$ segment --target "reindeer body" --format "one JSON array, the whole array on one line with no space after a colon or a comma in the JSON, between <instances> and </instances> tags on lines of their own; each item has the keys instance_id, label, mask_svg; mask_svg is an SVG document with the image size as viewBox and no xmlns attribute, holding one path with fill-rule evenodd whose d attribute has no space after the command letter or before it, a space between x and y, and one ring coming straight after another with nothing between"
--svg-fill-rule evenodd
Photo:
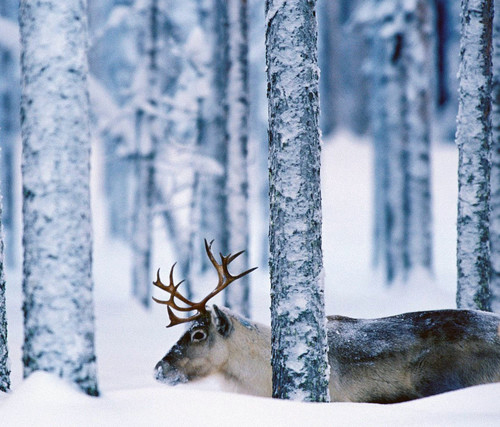
<instances>
[{"instance_id":1,"label":"reindeer body","mask_svg":"<svg viewBox=\"0 0 500 427\"><path fill-rule=\"evenodd\" d=\"M437 310L408 313L377 319L356 319L340 316L327 317L328 355L330 367L329 392L332 401L392 403L405 401L480 384L500 382L500 316L490 313L468 310ZM241 392L263 396L272 396L271 347L271 332L269 327L254 323L237 315L226 308L219 309L215 304L211 311L205 304L234 281L255 269L248 270L233 277L227 266L242 253L224 256L220 253L221 263L217 262L211 250L212 243L205 242L206 252L218 275L218 283L215 289L199 302L190 301L177 290L182 282L174 284L173 274L175 264L171 268L168 286L162 283L158 272L154 285L169 294L168 300L152 299L166 306L170 321L169 326L190 322L189 329L156 366L155 371L157 380L173 385L218 373L223 375ZM193 315L184 319L175 315L172 310L180 312L198 311Z\"/></svg>"},{"instance_id":2,"label":"reindeer body","mask_svg":"<svg viewBox=\"0 0 500 427\"><path fill-rule=\"evenodd\" d=\"M345 401L391 403L405 401L475 385L500 381L500 317L490 313L466 310L438 310L409 313L378 319L355 319L339 316L328 316L328 332L330 375L330 394L332 401Z\"/></svg>"},{"instance_id":3,"label":"reindeer body","mask_svg":"<svg viewBox=\"0 0 500 427\"><path fill-rule=\"evenodd\" d=\"M410 400L475 385L500 381L500 316L489 313L466 310L439 310L410 313L378 319L356 319L340 316L329 316L327 324L330 371L330 396L332 401L392 403ZM271 335L269 327L250 322L225 308L215 307L191 323L191 327L156 366L156 379L173 385L220 373L241 392L261 396L271 396Z\"/></svg>"}]
</instances>

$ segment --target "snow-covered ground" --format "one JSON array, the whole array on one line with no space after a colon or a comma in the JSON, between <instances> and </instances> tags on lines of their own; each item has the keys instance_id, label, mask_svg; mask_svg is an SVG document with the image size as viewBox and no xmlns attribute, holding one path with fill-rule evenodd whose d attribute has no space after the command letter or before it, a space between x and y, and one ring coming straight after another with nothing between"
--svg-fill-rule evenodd
<instances>
[{"instance_id":1,"label":"snow-covered ground","mask_svg":"<svg viewBox=\"0 0 500 427\"><path fill-rule=\"evenodd\" d=\"M8 293L9 346L12 372L12 392L0 397L0 426L151 426L162 425L183 426L200 424L208 426L301 426L313 423L318 426L336 425L347 426L500 426L500 384L480 386L402 404L384 405L344 403L310 404L281 401L234 394L219 377L192 384L172 387L154 382L152 368L183 331L182 326L166 329L167 317L163 307L154 306L150 313L129 300L129 254L124 245L105 239L102 200L97 196L94 201L96 316L98 365L101 398L89 398L59 379L44 373L36 373L23 382L21 358L22 335L21 280L19 272L8 272ZM372 208L371 193L372 155L370 145L347 134L340 134L323 146L324 259L326 278L327 312L360 317L375 317L415 310L454 307L455 274L456 148L451 145L437 145L433 152L435 257L436 263L434 281L416 273L409 284L397 284L388 290L382 285L378 274L371 270L371 228ZM269 323L269 283L265 265L259 265L260 269L253 273L252 301L256 320ZM155 264L166 271L175 260L160 231L155 243L158 248ZM94 195L99 195L98 175L94 183Z\"/></svg>"}]
</instances>

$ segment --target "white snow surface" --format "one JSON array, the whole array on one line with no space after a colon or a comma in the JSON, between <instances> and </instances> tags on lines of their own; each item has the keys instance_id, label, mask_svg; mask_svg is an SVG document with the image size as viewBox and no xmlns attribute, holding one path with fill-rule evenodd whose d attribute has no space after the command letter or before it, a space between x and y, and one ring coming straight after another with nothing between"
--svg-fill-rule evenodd
<instances>
[{"instance_id":1,"label":"white snow surface","mask_svg":"<svg viewBox=\"0 0 500 427\"><path fill-rule=\"evenodd\" d=\"M222 378L211 378L194 383L173 387L158 383L153 378L153 367L184 331L183 327L165 328L167 317L163 307L155 305L149 313L129 299L129 252L122 244L106 239L103 200L101 196L99 154L94 152L93 206L95 237L94 271L96 298L96 341L101 398L91 398L79 392L74 386L46 373L34 373L27 380L22 379L21 349L22 343L21 276L19 271L7 271L7 293L12 392L0 395L0 423L1 427L34 426L184 426L191 425L220 426L304 426L312 423L316 426L500 426L500 384L479 386L405 403L390 405L347 403L316 404L285 401L235 394ZM454 307L456 280L455 264L456 180L456 148L450 144L433 146L435 265L434 279L416 271L408 284L397 283L389 289L385 288L372 268L370 255L372 208L372 151L368 143L343 132L323 144L323 238L327 313L359 317L376 317L416 310ZM252 304L255 320L269 324L269 283L266 266L261 265L252 275ZM176 258L159 229L155 250L154 267L169 268Z\"/></svg>"}]
</instances>

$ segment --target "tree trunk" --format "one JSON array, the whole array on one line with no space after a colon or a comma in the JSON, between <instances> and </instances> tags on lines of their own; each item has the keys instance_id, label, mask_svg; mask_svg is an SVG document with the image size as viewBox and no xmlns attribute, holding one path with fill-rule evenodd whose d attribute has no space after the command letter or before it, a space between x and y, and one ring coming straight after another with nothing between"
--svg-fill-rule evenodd
<instances>
[{"instance_id":1,"label":"tree trunk","mask_svg":"<svg viewBox=\"0 0 500 427\"><path fill-rule=\"evenodd\" d=\"M96 362L94 346L94 320L92 290L92 241L89 184L90 158L89 107L87 84L87 28L85 1L79 0L34 2L22 0L20 4L20 21L22 52L22 87L21 118L23 145L23 162L24 282L24 325L25 337L23 350L24 376L38 370L52 372L79 385L82 390L91 395L97 395Z\"/></svg>"},{"instance_id":2,"label":"tree trunk","mask_svg":"<svg viewBox=\"0 0 500 427\"><path fill-rule=\"evenodd\" d=\"M373 244L372 248L373 254L373 265L386 271L386 220L385 209L387 204L388 182L387 129L386 87L387 81L386 74L387 70L385 65L387 54L385 43L381 36L382 20L376 19L365 25L367 29L365 37L369 46L369 75L371 96L369 106L371 131L373 140L374 154L374 213ZM381 0L371 0L371 11L376 11Z\"/></svg>"},{"instance_id":3,"label":"tree trunk","mask_svg":"<svg viewBox=\"0 0 500 427\"><path fill-rule=\"evenodd\" d=\"M432 232L430 142L430 119L432 68L432 45L431 40L433 17L430 0L413 0L406 3L406 44L404 52L407 80L406 96L407 100L407 128L408 138L407 155L408 165L407 169L408 221L408 256L407 260L409 273L417 269L432 274Z\"/></svg>"},{"instance_id":4,"label":"tree trunk","mask_svg":"<svg viewBox=\"0 0 500 427\"><path fill-rule=\"evenodd\" d=\"M334 131L337 125L339 117L338 108L338 98L340 81L340 70L339 59L341 47L341 26L340 17L341 1L318 0L319 39L318 41L320 66L321 70L320 89L322 95L320 100L321 110L320 122L323 136L331 135Z\"/></svg>"},{"instance_id":5,"label":"tree trunk","mask_svg":"<svg viewBox=\"0 0 500 427\"><path fill-rule=\"evenodd\" d=\"M368 35L371 45L372 104L371 109L375 154L375 198L374 263L382 268L385 273L385 280L389 284L395 280L406 280L415 269L422 269L430 274L432 270L432 230L430 180L430 127L429 110L431 102L431 59L430 27L433 17L427 0L392 1L373 0L371 8L364 12L371 30Z\"/></svg>"},{"instance_id":6,"label":"tree trunk","mask_svg":"<svg viewBox=\"0 0 500 427\"><path fill-rule=\"evenodd\" d=\"M4 247L2 227L2 220L1 216L2 212L1 200L0 202L0 391L7 392L10 387L10 372L8 360L7 331L6 305L5 294L4 263Z\"/></svg>"},{"instance_id":7,"label":"tree trunk","mask_svg":"<svg viewBox=\"0 0 500 427\"><path fill-rule=\"evenodd\" d=\"M491 310L500 314L500 0L495 0L494 5L495 13L493 31L493 57L492 61L493 65L492 96L492 135L491 158L491 171L490 182L491 186L490 213L490 249L491 271L490 281L491 299Z\"/></svg>"},{"instance_id":8,"label":"tree trunk","mask_svg":"<svg viewBox=\"0 0 500 427\"><path fill-rule=\"evenodd\" d=\"M228 130L229 138L227 150L227 181L226 185L228 230L228 251L232 253L245 250L243 254L235 260L235 271L246 271L249 267L248 247L249 243L247 153L249 112L248 93L248 39L247 6L246 0L233 0L228 2L229 32L229 49L230 65L228 79ZM250 317L250 281L249 276L245 276L225 290L225 305L246 317Z\"/></svg>"},{"instance_id":9,"label":"tree trunk","mask_svg":"<svg viewBox=\"0 0 500 427\"><path fill-rule=\"evenodd\" d=\"M386 279L389 284L397 279L406 279L407 267L408 267L407 236L407 165L408 161L407 154L408 135L405 122L408 108L406 94L407 71L404 62L404 53L407 43L401 3L390 1L391 9L387 9L388 13L385 22L385 41L387 49L385 65L387 69L386 75L387 81L385 88L386 92L387 126L386 130L387 146L387 193L384 218L386 235L385 254Z\"/></svg>"},{"instance_id":10,"label":"tree trunk","mask_svg":"<svg viewBox=\"0 0 500 427\"><path fill-rule=\"evenodd\" d=\"M145 307L150 307L152 291L151 280L152 275L151 266L153 239L152 234L153 214L155 195L155 165L160 135L158 117L159 82L157 61L158 47L159 15L158 0L150 0L146 9L143 24L143 44L142 49L144 65L139 64L139 70L144 70L147 111L141 109L136 112L136 134L135 193L132 221L132 254L133 258L132 279L132 294Z\"/></svg>"},{"instance_id":11,"label":"tree trunk","mask_svg":"<svg viewBox=\"0 0 500 427\"><path fill-rule=\"evenodd\" d=\"M18 151L17 139L19 132L19 102L20 90L18 85L19 79L19 53L17 47L0 44L0 129L2 150L1 155L1 172L0 179L3 207L3 217L2 221L5 233L5 244L10 250L5 253L5 264L13 266L18 262L16 255L20 243L16 237L19 225L18 214L16 210L16 159ZM17 2L10 0L0 0L0 16L10 21L13 28L17 27Z\"/></svg>"},{"instance_id":12,"label":"tree trunk","mask_svg":"<svg viewBox=\"0 0 500 427\"><path fill-rule=\"evenodd\" d=\"M459 109L457 119L456 141L459 151L459 188L458 192L457 245L457 306L461 308L490 310L490 297L489 282L490 272L489 229L490 161L489 154L491 139L490 111L491 107L491 60L493 4L492 0L462 0L461 57L459 75Z\"/></svg>"},{"instance_id":13,"label":"tree trunk","mask_svg":"<svg viewBox=\"0 0 500 427\"><path fill-rule=\"evenodd\" d=\"M212 57L210 70L211 76L211 91L203 105L205 121L205 139L202 143L202 154L220 164L219 170L207 172L200 176L201 193L204 197L200 202L200 208L203 213L202 219L201 230L207 240L215 239L222 254L228 253L227 206L226 188L227 174L226 168L228 139L227 124L228 107L227 102L227 92L229 61L227 0L212 0L211 18L210 27L212 39ZM202 267L204 272L212 269L212 265L207 258L203 258Z\"/></svg>"},{"instance_id":14,"label":"tree trunk","mask_svg":"<svg viewBox=\"0 0 500 427\"><path fill-rule=\"evenodd\" d=\"M307 401L328 401L328 370L324 307L321 232L320 147L318 118L319 112L317 50L317 27L315 13L315 1L300 0L294 2L267 0L266 5L266 56L268 79L270 191L270 251L273 397Z\"/></svg>"}]
</instances>

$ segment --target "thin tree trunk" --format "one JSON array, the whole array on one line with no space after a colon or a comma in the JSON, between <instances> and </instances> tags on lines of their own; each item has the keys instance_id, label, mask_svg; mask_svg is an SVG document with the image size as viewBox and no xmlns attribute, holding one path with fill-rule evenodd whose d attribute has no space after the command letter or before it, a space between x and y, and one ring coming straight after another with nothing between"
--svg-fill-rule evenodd
<instances>
[{"instance_id":1,"label":"thin tree trunk","mask_svg":"<svg viewBox=\"0 0 500 427\"><path fill-rule=\"evenodd\" d=\"M380 19L375 19L367 25L366 35L370 49L369 76L371 85L370 110L370 116L371 132L373 136L374 158L374 210L373 247L373 265L386 271L386 223L385 208L387 204L388 184L387 128L386 87L387 80L386 75L387 70L385 64L387 53L385 43L381 36L382 23ZM371 0L371 11L376 11L381 0Z\"/></svg>"},{"instance_id":2,"label":"thin tree trunk","mask_svg":"<svg viewBox=\"0 0 500 427\"><path fill-rule=\"evenodd\" d=\"M273 397L307 401L328 401L328 369L323 287L323 276L321 230L322 216L321 212L319 114L317 52L317 27L315 13L315 1L299 0L293 2L277 0L267 0L266 5L266 55L268 83L270 192L270 251Z\"/></svg>"},{"instance_id":3,"label":"thin tree trunk","mask_svg":"<svg viewBox=\"0 0 500 427\"><path fill-rule=\"evenodd\" d=\"M10 372L8 360L7 331L6 305L5 292L4 263L4 252L3 231L1 214L2 212L1 200L0 202L0 391L7 392L10 387Z\"/></svg>"},{"instance_id":4,"label":"thin tree trunk","mask_svg":"<svg viewBox=\"0 0 500 427\"><path fill-rule=\"evenodd\" d=\"M228 253L227 206L226 188L227 174L226 166L228 141L227 122L228 109L227 100L227 92L229 60L227 0L213 0L211 27L212 37L211 86L212 90L203 106L205 110L203 114L206 119L205 139L202 143L202 153L220 164L220 171L210 171L200 176L201 193L203 197L200 208L203 213L201 231L209 241L215 239L221 253ZM203 260L203 272L212 269L212 265L206 257Z\"/></svg>"},{"instance_id":5,"label":"thin tree trunk","mask_svg":"<svg viewBox=\"0 0 500 427\"><path fill-rule=\"evenodd\" d=\"M389 13L386 25L391 28L386 40L388 50L385 64L387 68L386 98L387 118L387 194L384 220L385 224L386 242L385 246L386 254L386 279L389 284L396 279L406 279L406 275L408 263L407 258L407 191L407 175L406 171L408 134L405 121L407 113L406 84L407 77L404 62L404 52L407 41L404 29L403 14L400 2L391 2L393 8Z\"/></svg>"},{"instance_id":6,"label":"thin tree trunk","mask_svg":"<svg viewBox=\"0 0 500 427\"><path fill-rule=\"evenodd\" d=\"M28 0L20 0L20 21L22 52L22 86L21 117L23 144L23 178L24 262L23 266L24 318L25 337L23 350L24 376L38 370L51 372L77 384L82 390L91 395L98 395L94 343L94 320L92 290L92 239L89 184L90 162L89 105L87 83L87 37L86 2L82 0L32 2Z\"/></svg>"},{"instance_id":7,"label":"thin tree trunk","mask_svg":"<svg viewBox=\"0 0 500 427\"><path fill-rule=\"evenodd\" d=\"M491 158L491 173L490 180L491 188L490 211L490 249L491 271L490 283L491 297L491 310L500 314L500 0L495 0L494 5L495 13L493 31L493 54L492 109L492 135Z\"/></svg>"},{"instance_id":8,"label":"thin tree trunk","mask_svg":"<svg viewBox=\"0 0 500 427\"><path fill-rule=\"evenodd\" d=\"M490 160L491 128L490 116L491 102L491 61L493 0L462 0L461 60L459 74L459 109L457 119L456 141L459 151L459 188L458 192L457 245L457 307L462 308L490 310L490 292L489 288L490 266L489 233Z\"/></svg>"},{"instance_id":9,"label":"thin tree trunk","mask_svg":"<svg viewBox=\"0 0 500 427\"><path fill-rule=\"evenodd\" d=\"M136 182L132 228L133 267L132 272L132 291L135 298L145 307L150 307L152 294L151 279L152 275L151 266L153 239L152 234L153 214L155 195L155 164L160 133L157 115L158 111L159 87L158 67L157 60L158 51L159 11L158 0L149 0L144 21L144 44L143 48L145 67L147 111L139 110L136 115L136 149L137 155L135 167L135 178Z\"/></svg>"},{"instance_id":10,"label":"thin tree trunk","mask_svg":"<svg viewBox=\"0 0 500 427\"><path fill-rule=\"evenodd\" d=\"M430 0L413 0L406 3L406 44L404 53L407 81L407 114L408 144L407 148L408 200L408 269L410 273L416 269L420 269L432 275L432 232L430 142L430 113L431 99L432 45L431 40L433 17Z\"/></svg>"},{"instance_id":11,"label":"thin tree trunk","mask_svg":"<svg viewBox=\"0 0 500 427\"><path fill-rule=\"evenodd\" d=\"M340 14L342 5L342 1L320 0L318 2L319 38L318 42L319 50L319 57L321 72L320 87L322 96L320 100L321 106L321 115L320 119L322 132L323 136L331 135L334 131L337 125L339 119L338 104L338 97L340 81L340 69L339 61L341 46L341 29Z\"/></svg>"},{"instance_id":12,"label":"thin tree trunk","mask_svg":"<svg viewBox=\"0 0 500 427\"><path fill-rule=\"evenodd\" d=\"M238 271L246 271L249 267L248 246L249 242L247 153L249 112L248 93L248 39L247 6L246 0L232 0L228 2L230 63L228 90L228 129L229 137L227 151L227 185L226 183L228 230L228 251L234 253L242 250L246 250L240 257L236 259L234 268ZM250 317L250 281L249 276L245 276L236 283L225 290L225 305L246 317Z\"/></svg>"}]
</instances>

